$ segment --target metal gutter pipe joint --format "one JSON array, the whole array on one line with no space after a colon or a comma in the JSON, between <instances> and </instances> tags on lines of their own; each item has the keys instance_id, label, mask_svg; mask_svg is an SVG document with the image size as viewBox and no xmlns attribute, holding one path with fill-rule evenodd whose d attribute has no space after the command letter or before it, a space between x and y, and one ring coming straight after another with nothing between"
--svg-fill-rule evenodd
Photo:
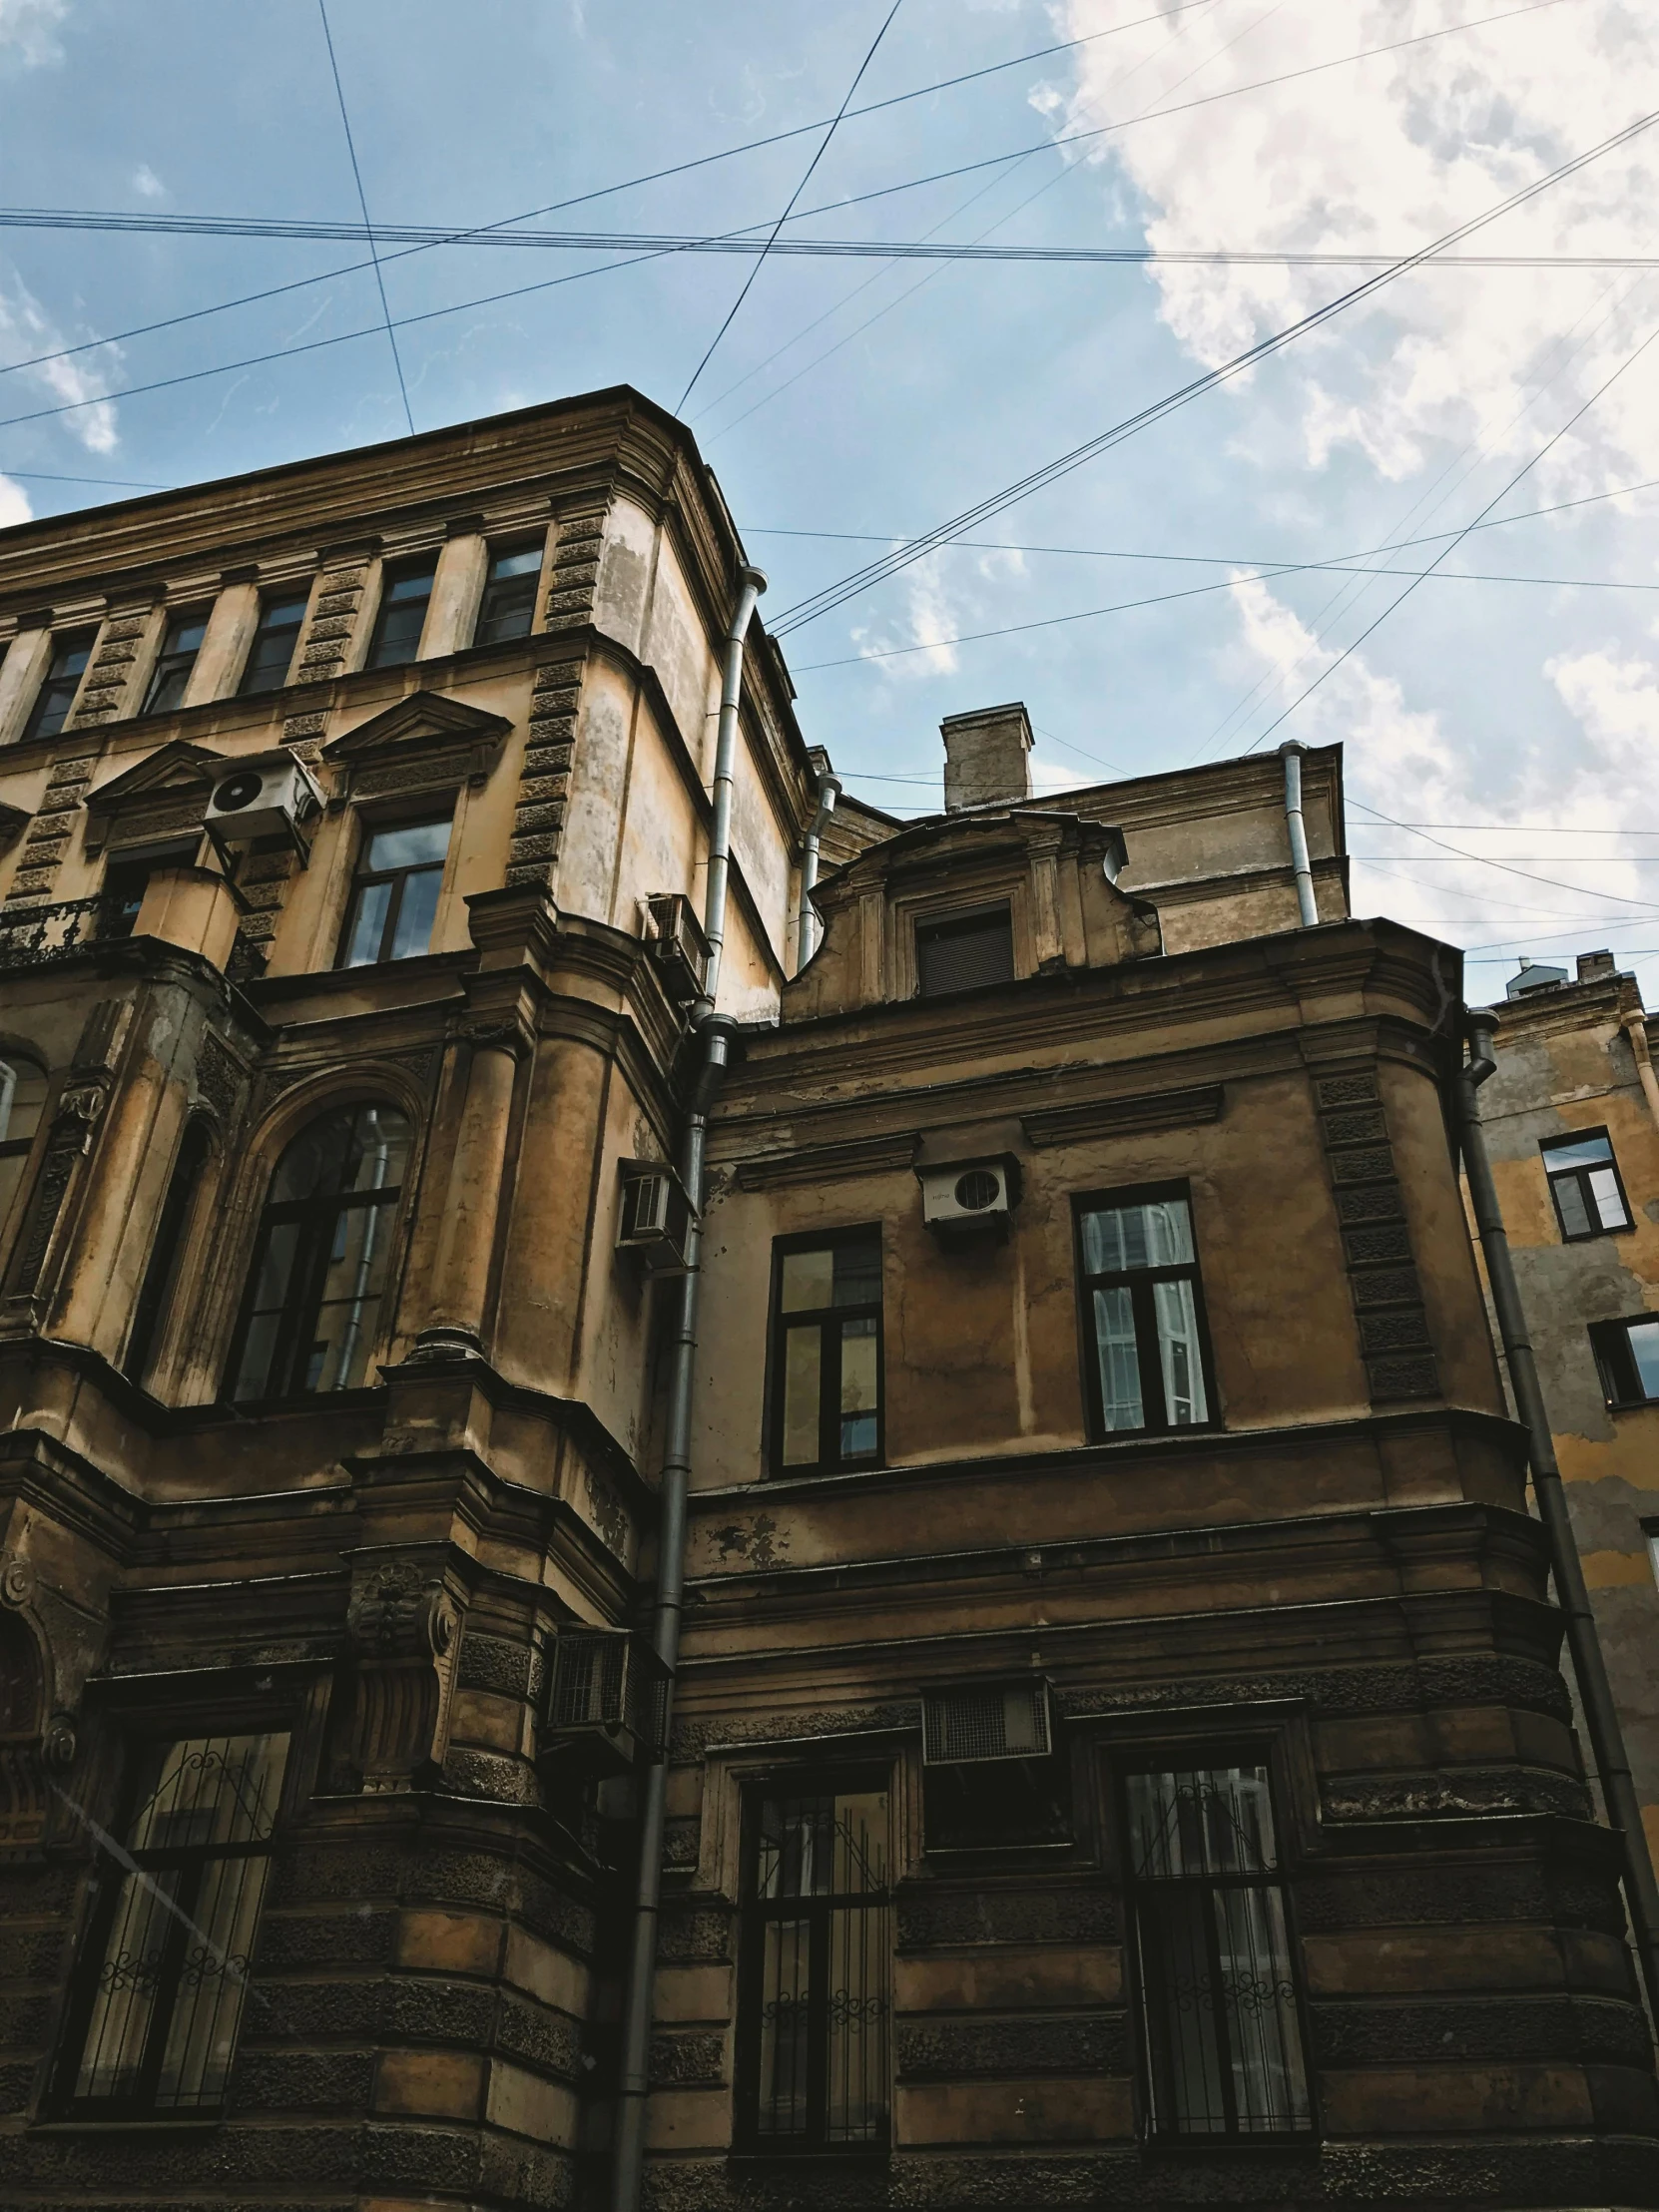
<instances>
[{"instance_id":1,"label":"metal gutter pipe joint","mask_svg":"<svg viewBox=\"0 0 1659 2212\"><path fill-rule=\"evenodd\" d=\"M1284 803L1295 878L1301 926L1317 926L1320 921L1303 811L1302 776L1302 758L1306 750L1302 742L1294 739L1285 742L1279 749L1284 765L1285 794Z\"/></svg>"},{"instance_id":2,"label":"metal gutter pipe joint","mask_svg":"<svg viewBox=\"0 0 1659 2212\"><path fill-rule=\"evenodd\" d=\"M712 793L712 815L703 930L710 946L703 991L694 1008L694 1022L700 1024L713 1011L717 998L724 947L731 843L731 819L746 637L759 597L768 584L761 570L747 564L740 572L739 593L727 635Z\"/></svg>"},{"instance_id":3,"label":"metal gutter pipe joint","mask_svg":"<svg viewBox=\"0 0 1659 2212\"><path fill-rule=\"evenodd\" d=\"M805 839L802 866L796 973L800 973L810 961L817 944L817 921L812 895L818 879L823 835L842 790L839 780L826 767L820 778L816 813Z\"/></svg>"}]
</instances>

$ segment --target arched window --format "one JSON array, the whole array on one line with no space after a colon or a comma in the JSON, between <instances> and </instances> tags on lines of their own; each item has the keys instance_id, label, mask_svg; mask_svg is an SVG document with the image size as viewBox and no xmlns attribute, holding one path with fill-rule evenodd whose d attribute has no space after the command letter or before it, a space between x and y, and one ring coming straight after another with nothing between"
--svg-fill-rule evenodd
<instances>
[{"instance_id":1,"label":"arched window","mask_svg":"<svg viewBox=\"0 0 1659 2212\"><path fill-rule=\"evenodd\" d=\"M36 1135L47 1094L47 1078L44 1070L36 1063L20 1055L0 1052L0 1228L5 1224L18 1191Z\"/></svg>"},{"instance_id":2,"label":"arched window","mask_svg":"<svg viewBox=\"0 0 1659 2212\"><path fill-rule=\"evenodd\" d=\"M152 1359L162 1322L175 1290L184 1238L202 1172L210 1150L209 1131L202 1122L194 1122L187 1128L162 1206L151 1253L138 1298L123 1368L129 1379L143 1384Z\"/></svg>"},{"instance_id":3,"label":"arched window","mask_svg":"<svg viewBox=\"0 0 1659 2212\"><path fill-rule=\"evenodd\" d=\"M410 1127L402 1113L379 1103L337 1110L312 1124L290 1143L277 1165L261 1223L245 1306L230 1367L230 1396L239 1401L354 1387L364 1382L379 1324L398 1200L408 1152Z\"/></svg>"}]
</instances>

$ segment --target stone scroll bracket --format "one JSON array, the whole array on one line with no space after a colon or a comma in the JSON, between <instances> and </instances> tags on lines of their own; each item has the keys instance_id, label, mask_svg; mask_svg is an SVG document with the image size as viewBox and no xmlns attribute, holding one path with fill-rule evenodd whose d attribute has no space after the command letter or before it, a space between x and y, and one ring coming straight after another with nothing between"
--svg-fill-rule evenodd
<instances>
[{"instance_id":1,"label":"stone scroll bracket","mask_svg":"<svg viewBox=\"0 0 1659 2212\"><path fill-rule=\"evenodd\" d=\"M354 1565L345 1623L353 1691L345 1762L364 1795L386 1795L432 1785L441 1770L447 1737L448 1714L463 1607L438 1561L378 1557Z\"/></svg>"},{"instance_id":2,"label":"stone scroll bracket","mask_svg":"<svg viewBox=\"0 0 1659 2212\"><path fill-rule=\"evenodd\" d=\"M1404 1206L1375 1065L1315 1075L1315 1087L1322 1133L1341 1228L1349 1283L1373 1403L1438 1397L1440 1387L1422 1295L1412 1254Z\"/></svg>"}]
</instances>

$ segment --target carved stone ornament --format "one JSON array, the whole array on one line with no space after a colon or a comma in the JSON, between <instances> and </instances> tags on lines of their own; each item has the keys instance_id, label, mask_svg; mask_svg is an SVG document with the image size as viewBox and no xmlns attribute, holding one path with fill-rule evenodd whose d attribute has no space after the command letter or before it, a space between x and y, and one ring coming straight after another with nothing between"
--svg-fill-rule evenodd
<instances>
[{"instance_id":1,"label":"carved stone ornament","mask_svg":"<svg viewBox=\"0 0 1659 2212\"><path fill-rule=\"evenodd\" d=\"M410 1564L391 1562L372 1567L354 1581L348 1606L347 1627L360 1656L379 1659L440 1658L451 1648L457 1623L454 1609L441 1584Z\"/></svg>"},{"instance_id":2,"label":"carved stone ornament","mask_svg":"<svg viewBox=\"0 0 1659 2212\"><path fill-rule=\"evenodd\" d=\"M30 1604L35 1594L36 1580L35 1570L28 1560L18 1555L6 1555L0 1567L0 1600L16 1608L23 1608Z\"/></svg>"},{"instance_id":3,"label":"carved stone ornament","mask_svg":"<svg viewBox=\"0 0 1659 2212\"><path fill-rule=\"evenodd\" d=\"M502 1017L482 1016L466 1020L460 1032L475 1051L493 1049L504 1051L516 1059L522 1058L529 1049L529 1042L519 1021L511 1016Z\"/></svg>"},{"instance_id":4,"label":"carved stone ornament","mask_svg":"<svg viewBox=\"0 0 1659 2212\"><path fill-rule=\"evenodd\" d=\"M432 1774L442 1755L441 1738L451 1670L447 1663L459 1628L455 1609L437 1574L410 1563L381 1561L355 1574L347 1611L347 1630L357 1658L350 1755L365 1794L405 1791Z\"/></svg>"},{"instance_id":5,"label":"carved stone ornament","mask_svg":"<svg viewBox=\"0 0 1659 2212\"><path fill-rule=\"evenodd\" d=\"M50 1773L65 1773L74 1766L78 1753L78 1736L73 1718L68 1714L56 1713L49 1722L43 1734L40 1753L42 1766Z\"/></svg>"}]
</instances>

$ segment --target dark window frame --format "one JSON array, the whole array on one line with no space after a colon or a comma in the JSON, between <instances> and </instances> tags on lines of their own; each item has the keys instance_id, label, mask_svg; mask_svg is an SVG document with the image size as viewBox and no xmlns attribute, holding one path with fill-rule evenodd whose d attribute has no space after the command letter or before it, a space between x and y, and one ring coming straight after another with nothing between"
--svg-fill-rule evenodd
<instances>
[{"instance_id":1,"label":"dark window frame","mask_svg":"<svg viewBox=\"0 0 1659 2212\"><path fill-rule=\"evenodd\" d=\"M343 971L348 965L365 970L394 964L393 946L409 879L416 875L438 875L440 901L442 880L448 868L454 844L455 802L442 812L428 808L402 819L360 821L361 841L352 874L344 919L333 965ZM441 860L411 862L398 867L375 869L366 866L375 836L386 833L442 825L450 830ZM348 962L347 955L350 950L364 894L386 882L392 886L381 931L379 952L373 961ZM403 954L402 960L421 956L430 949L430 938L422 954ZM433 926L435 930L438 905L434 905Z\"/></svg>"},{"instance_id":2,"label":"dark window frame","mask_svg":"<svg viewBox=\"0 0 1659 2212\"><path fill-rule=\"evenodd\" d=\"M178 711L206 641L206 633L212 610L211 606L170 610L166 617L161 645L147 684L139 712L141 716ZM169 640L177 633L199 621L203 635L188 652L169 648ZM179 686L180 697L161 705L158 694L182 669L183 679Z\"/></svg>"},{"instance_id":3,"label":"dark window frame","mask_svg":"<svg viewBox=\"0 0 1659 2212\"><path fill-rule=\"evenodd\" d=\"M1641 1387L1640 1370L1627 1341L1633 1328L1647 1324L1659 1325L1659 1312L1648 1312L1589 1325L1588 1337L1607 1407L1613 1410L1628 1410L1659 1404L1659 1393L1648 1395ZM1633 1379L1636 1385L1634 1395L1627 1386Z\"/></svg>"},{"instance_id":4,"label":"dark window frame","mask_svg":"<svg viewBox=\"0 0 1659 2212\"><path fill-rule=\"evenodd\" d=\"M165 1966L171 1985L145 2032L144 2072L150 2077L148 2088L129 2096L84 2096L77 2091L112 1936L125 1889L125 1865L99 1854L92 1892L76 1946L62 2028L50 2077L47 2107L53 2118L170 2125L219 2119L228 2107L247 2013L247 1992L239 2009L221 2098L196 2104L157 2105L154 2092L187 1962L178 1922L166 1928ZM148 1755L176 1744L223 1741L239 1735L283 1736L287 1741L268 1835L245 1844L174 1845L130 1852L144 1870L177 1868L182 1878L172 1896L182 1913L193 1914L207 1868L213 1864L261 1859L273 1866L294 1816L301 1716L283 1706L275 1711L203 1714L192 1709L193 1703L177 1713L137 1715L127 1724L125 1754L110 1831L128 1852L133 1828L147 1801L141 1795ZM256 1954L266 1904L263 1890L253 1918L250 1959Z\"/></svg>"},{"instance_id":5,"label":"dark window frame","mask_svg":"<svg viewBox=\"0 0 1659 2212\"><path fill-rule=\"evenodd\" d=\"M1561 1238L1564 1243L1586 1242L1628 1232L1634 1229L1634 1218L1609 1130L1603 1125L1565 1133L1553 1139L1540 1140L1539 1150ZM1604 1226L1600 1223L1598 1206L1589 1185L1589 1177L1601 1165L1611 1170L1625 1217L1623 1224ZM1598 1138L1607 1142L1608 1161L1592 1165L1552 1170L1549 1164L1550 1152ZM1562 1211L1559 1186L1568 1180L1576 1184L1589 1227L1578 1232L1569 1229Z\"/></svg>"},{"instance_id":6,"label":"dark window frame","mask_svg":"<svg viewBox=\"0 0 1659 2212\"><path fill-rule=\"evenodd\" d=\"M255 628L237 688L237 697L264 697L286 688L292 677L295 654L309 610L311 591L308 584L303 591L274 587L261 594ZM279 677L270 682L254 682L260 671L262 642L284 634L290 637L289 649ZM267 619L275 608L296 604L300 607L296 623L271 625Z\"/></svg>"},{"instance_id":7,"label":"dark window frame","mask_svg":"<svg viewBox=\"0 0 1659 2212\"><path fill-rule=\"evenodd\" d=\"M842 2159L885 2155L891 2146L893 2109L893 1903L895 1872L896 1777L885 1767L784 1769L745 1780L742 1791L738 1945L735 2008L733 2125L734 2147L750 2155ZM884 1957L884 2110L878 2131L854 2140L830 2140L824 2125L829 2092L825 2072L828 2017L816 2017L809 2026L809 2106L820 2125L797 2134L761 2131L759 2110L762 2062L761 2016L765 1981L765 1928L774 1920L807 1920L813 1929L810 1973L812 1990L825 1992L813 2005L814 2014L827 2014L833 1995L825 1966L830 1914L849 1900L887 1913ZM783 1803L880 1792L887 1797L887 1878L885 1890L763 1900L758 1893L763 1811L768 1801Z\"/></svg>"},{"instance_id":8,"label":"dark window frame","mask_svg":"<svg viewBox=\"0 0 1659 2212\"><path fill-rule=\"evenodd\" d=\"M913 953L915 968L915 993L917 998L930 1001L963 995L970 991L1004 987L1018 979L1012 898L1008 897L965 910L946 913L917 913L913 923ZM928 987L926 947L954 938L990 934L985 925L995 922L1006 925L1008 972L976 982Z\"/></svg>"},{"instance_id":9,"label":"dark window frame","mask_svg":"<svg viewBox=\"0 0 1659 2212\"><path fill-rule=\"evenodd\" d=\"M1180 1180L1075 1193L1072 1200L1079 1340L1090 1440L1097 1443L1153 1436L1203 1435L1223 1428L1203 1284L1196 1215L1189 1181ZM1122 1206L1158 1203L1175 1198L1186 1204L1194 1254L1191 1263L1089 1274L1086 1263L1082 1217L1087 1213ZM1178 1278L1192 1283L1201 1375L1209 1416L1204 1422L1174 1423L1167 1418L1152 1285ZM1098 1288L1129 1287L1135 1323L1143 1411L1158 1407L1163 1418L1145 1420L1139 1428L1106 1427L1092 1293Z\"/></svg>"},{"instance_id":10,"label":"dark window frame","mask_svg":"<svg viewBox=\"0 0 1659 2212\"><path fill-rule=\"evenodd\" d=\"M52 634L52 650L18 741L24 744L40 738L56 738L67 728L97 646L98 628L94 626ZM54 694L61 694L71 675L54 676L58 661L84 649L86 657L79 669L73 672L73 683L62 701L62 713L49 730L44 726L53 710Z\"/></svg>"},{"instance_id":11,"label":"dark window frame","mask_svg":"<svg viewBox=\"0 0 1659 2212\"><path fill-rule=\"evenodd\" d=\"M379 598L363 664L365 671L410 666L420 659L420 647L436 579L437 555L436 550L385 563L380 577ZM427 589L420 603L420 621L408 652L392 658L385 655L386 634L393 619L413 604L409 599L397 600L392 596L398 585L424 575Z\"/></svg>"},{"instance_id":12,"label":"dark window frame","mask_svg":"<svg viewBox=\"0 0 1659 2212\"><path fill-rule=\"evenodd\" d=\"M177 1295L188 1236L205 1177L215 1151L212 1128L198 1115L187 1123L171 1168L122 1359L122 1373L143 1388L165 1331L167 1317Z\"/></svg>"},{"instance_id":13,"label":"dark window frame","mask_svg":"<svg viewBox=\"0 0 1659 2212\"><path fill-rule=\"evenodd\" d=\"M1110 1793L1113 1818L1113 1854L1119 1861L1125 1910L1125 1956L1134 2047L1138 2131L1149 2149L1236 2154L1242 2146L1282 2150L1317 2147L1321 2133L1315 2048L1296 1911L1296 1849L1289 1788L1278 1741L1253 1736L1233 1740L1152 1741L1111 1755ZM1141 1930L1141 1898L1148 1893L1175 1890L1212 1894L1228 1888L1274 1889L1279 1895L1308 2113L1306 2125L1275 2129L1184 2129L1160 2124L1149 2033L1152 2014ZM1265 1769L1277 1851L1275 1866L1252 1874L1147 1878L1135 1870L1129 1778L1250 1767ZM1230 2061L1219 2068L1225 2114L1236 2119L1236 2095ZM1214 1940L1209 1944L1209 1964L1217 1966ZM1207 1916L1207 1930L1213 1939L1214 1921Z\"/></svg>"},{"instance_id":14,"label":"dark window frame","mask_svg":"<svg viewBox=\"0 0 1659 2212\"><path fill-rule=\"evenodd\" d=\"M769 1475L776 1480L877 1467L885 1464L885 1421L886 1399L884 1308L885 1240L880 1222L824 1231L798 1233L774 1239L770 1290L765 1431ZM870 1305L808 1309L785 1315L782 1304L785 1259L792 1254L873 1243L877 1248L882 1296ZM838 1324L873 1316L875 1321L876 1440L872 1453L845 1457L836 1449L825 1455L832 1427L839 1421L840 1349ZM820 1402L820 1456L814 1462L786 1462L784 1428L786 1405L785 1341L788 1330L816 1325L821 1331Z\"/></svg>"},{"instance_id":15,"label":"dark window frame","mask_svg":"<svg viewBox=\"0 0 1659 2212\"><path fill-rule=\"evenodd\" d=\"M486 544L485 578L471 640L474 647L520 641L533 633L542 576L545 569L547 536L545 531L538 537L533 535ZM502 637L485 637L485 626L491 619L491 594L496 591L503 600L521 596L519 589L527 580L529 588L528 618L522 631L513 631ZM534 551L537 557L535 569L522 576L493 579L490 572L496 562Z\"/></svg>"},{"instance_id":16,"label":"dark window frame","mask_svg":"<svg viewBox=\"0 0 1659 2212\"><path fill-rule=\"evenodd\" d=\"M370 1356L382 1335L398 1291L398 1237L405 1199L415 1180L417 1125L395 1101L379 1097L359 1097L322 1105L290 1134L269 1168L266 1197L257 1222L238 1316L220 1385L220 1403L234 1405L323 1403L351 1390L374 1386L368 1382L313 1389L295 1379L306 1336L318 1325L337 1226L344 1212L375 1210L388 1217L392 1245L379 1306L369 1320L364 1339ZM297 1200L274 1201L269 1195L290 1147L311 1128L336 1116L375 1107L404 1116L408 1131L402 1178L398 1184L364 1191L316 1193ZM257 1314L256 1302L266 1258L275 1231L292 1221L299 1225L285 1293L261 1391L237 1395L239 1376Z\"/></svg>"}]
</instances>

